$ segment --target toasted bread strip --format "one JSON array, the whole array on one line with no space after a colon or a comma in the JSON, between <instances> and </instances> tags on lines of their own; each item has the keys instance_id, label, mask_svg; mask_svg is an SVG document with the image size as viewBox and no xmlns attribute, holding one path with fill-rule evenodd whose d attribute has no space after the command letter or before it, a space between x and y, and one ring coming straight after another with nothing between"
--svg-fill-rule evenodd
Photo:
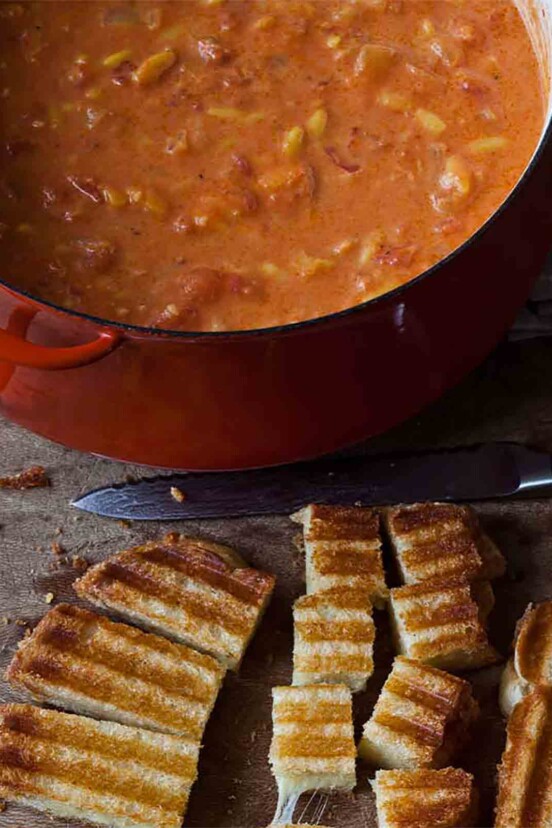
<instances>
[{"instance_id":1,"label":"toasted bread strip","mask_svg":"<svg viewBox=\"0 0 552 828\"><path fill-rule=\"evenodd\" d=\"M30 705L5 705L0 708L0 798L20 803L55 816L78 819L115 828L180 828L191 788L196 778L199 743L181 738L38 708Z\"/></svg>"},{"instance_id":2,"label":"toasted bread strip","mask_svg":"<svg viewBox=\"0 0 552 828\"><path fill-rule=\"evenodd\" d=\"M411 769L444 767L466 741L469 727L478 714L478 706L473 698L469 682L427 665L398 656L394 662L393 668L382 690L370 719L366 724L359 746L359 755L375 767Z\"/></svg>"},{"instance_id":3,"label":"toasted bread strip","mask_svg":"<svg viewBox=\"0 0 552 828\"><path fill-rule=\"evenodd\" d=\"M389 608L398 653L443 669L460 670L482 667L500 661L500 656L489 643L484 622L491 602L492 590L486 582L470 584L463 580L444 579L425 583L401 587L391 590Z\"/></svg>"},{"instance_id":4,"label":"toasted bread strip","mask_svg":"<svg viewBox=\"0 0 552 828\"><path fill-rule=\"evenodd\" d=\"M347 685L355 692L365 689L367 680L374 673L373 648L375 636L375 626L372 618L370 602L365 592L352 588L336 588L300 597L294 604L294 629L295 635L293 684L334 683Z\"/></svg>"},{"instance_id":5,"label":"toasted bread strip","mask_svg":"<svg viewBox=\"0 0 552 828\"><path fill-rule=\"evenodd\" d=\"M378 771L372 784L375 793L379 828L467 828L476 824L478 796L473 784L473 776L464 771L452 768L446 768L441 770L388 770Z\"/></svg>"},{"instance_id":6,"label":"toasted bread strip","mask_svg":"<svg viewBox=\"0 0 552 828\"><path fill-rule=\"evenodd\" d=\"M306 556L306 570L307 592L312 593L336 587L353 587L365 590L372 604L380 609L384 606L388 596L382 559L378 512L372 509L336 506L310 505L291 516L292 520L303 525Z\"/></svg>"},{"instance_id":7,"label":"toasted bread strip","mask_svg":"<svg viewBox=\"0 0 552 828\"><path fill-rule=\"evenodd\" d=\"M517 703L534 689L552 687L552 600L535 606L530 604L517 625L513 656L509 661L503 673L500 689L500 705L504 715L509 716Z\"/></svg>"},{"instance_id":8,"label":"toasted bread strip","mask_svg":"<svg viewBox=\"0 0 552 828\"><path fill-rule=\"evenodd\" d=\"M352 715L352 698L350 690L346 686L318 684L300 687L273 687L273 737L270 752L270 763L278 785L280 810L289 799L297 799L303 792L319 790L352 790L356 782L355 765L355 750Z\"/></svg>"},{"instance_id":9,"label":"toasted bread strip","mask_svg":"<svg viewBox=\"0 0 552 828\"><path fill-rule=\"evenodd\" d=\"M247 567L232 549L203 540L190 538L173 533L160 540L122 552L91 568L74 586L78 594L100 607L116 613L137 625L214 656L229 669L237 669L271 596L275 581L274 576Z\"/></svg>"},{"instance_id":10,"label":"toasted bread strip","mask_svg":"<svg viewBox=\"0 0 552 828\"><path fill-rule=\"evenodd\" d=\"M505 571L505 560L490 538L483 533L476 515L470 507L444 503L419 503L388 508L383 511L384 523L401 576L405 584L414 584L438 578L453 578L462 577L468 580L489 580L503 575Z\"/></svg>"},{"instance_id":11,"label":"toasted bread strip","mask_svg":"<svg viewBox=\"0 0 552 828\"><path fill-rule=\"evenodd\" d=\"M37 699L74 712L137 727L142 727L201 740L204 728L216 699L225 671L217 660L187 647L118 623L76 606L60 604L48 613L28 638L23 639L7 673L10 682L27 690Z\"/></svg>"},{"instance_id":12,"label":"toasted bread strip","mask_svg":"<svg viewBox=\"0 0 552 828\"><path fill-rule=\"evenodd\" d=\"M549 828L552 824L552 690L534 690L517 704L508 721L506 746L499 769L499 787L495 828Z\"/></svg>"}]
</instances>

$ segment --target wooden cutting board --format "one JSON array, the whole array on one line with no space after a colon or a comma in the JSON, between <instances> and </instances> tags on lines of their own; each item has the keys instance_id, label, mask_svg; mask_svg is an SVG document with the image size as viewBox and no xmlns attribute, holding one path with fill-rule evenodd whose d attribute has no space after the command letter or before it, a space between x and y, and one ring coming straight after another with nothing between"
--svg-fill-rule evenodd
<instances>
[{"instance_id":1,"label":"wooden cutting board","mask_svg":"<svg viewBox=\"0 0 552 828\"><path fill-rule=\"evenodd\" d=\"M94 563L114 552L175 529L234 545L252 564L274 572L279 580L274 599L238 676L228 676L205 735L199 778L192 795L186 825L195 828L262 828L270 822L277 798L267 759L271 735L271 686L290 682L292 638L291 603L303 590L303 560L294 543L298 527L284 517L210 521L181 524L123 524L76 512L67 502L83 491L136 473L136 469L62 449L0 420L0 475L38 463L48 467L53 487L22 492L0 491L0 617L10 622L0 622L0 674L4 671L21 637L47 610L46 596L52 592L55 601L74 600L70 584L79 574L72 565L72 555ZM541 341L505 346L474 375L416 420L369 444L369 451L467 444L492 439L522 440L552 452L552 342ZM509 561L509 576L496 585L496 608L491 619L492 641L506 654L516 621L528 602L552 598L552 502L546 499L511 502L475 504L486 529L502 548ZM499 667L470 674L482 711L471 744L457 763L474 772L482 795L481 825L492 825L495 772L504 742L504 726L496 704ZM351 796L332 796L324 810L323 824L337 828L375 828L374 809L368 783L368 768L358 766L359 789ZM377 613L376 671L367 693L354 698L357 730L367 718L390 666L392 655L386 613ZM65 823L10 805L0 815L0 828L49 828L62 824L77 828L77 823ZM0 679L0 701L20 701L24 699ZM62 546L63 560L52 551L51 543ZM318 797L304 816L312 818Z\"/></svg>"}]
</instances>

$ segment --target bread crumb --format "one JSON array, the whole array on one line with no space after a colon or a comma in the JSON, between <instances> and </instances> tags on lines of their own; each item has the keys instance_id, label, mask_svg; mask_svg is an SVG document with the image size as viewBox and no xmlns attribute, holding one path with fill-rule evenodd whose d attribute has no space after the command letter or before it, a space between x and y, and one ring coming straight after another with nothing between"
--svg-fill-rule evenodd
<instances>
[{"instance_id":1,"label":"bread crumb","mask_svg":"<svg viewBox=\"0 0 552 828\"><path fill-rule=\"evenodd\" d=\"M60 543L56 541L52 541L50 548L53 554L57 556L61 556L64 554L64 550Z\"/></svg>"},{"instance_id":2,"label":"bread crumb","mask_svg":"<svg viewBox=\"0 0 552 828\"><path fill-rule=\"evenodd\" d=\"M180 503L184 502L186 499L186 495L180 488L173 486L170 489L170 494L174 500Z\"/></svg>"},{"instance_id":3,"label":"bread crumb","mask_svg":"<svg viewBox=\"0 0 552 828\"><path fill-rule=\"evenodd\" d=\"M119 519L121 520L118 520L119 525L120 525L124 528L129 528L131 527L131 523L129 520L123 519Z\"/></svg>"},{"instance_id":4,"label":"bread crumb","mask_svg":"<svg viewBox=\"0 0 552 828\"><path fill-rule=\"evenodd\" d=\"M0 617L0 627L6 626L10 624L10 620L9 617L5 616L1 616L3 617Z\"/></svg>"},{"instance_id":5,"label":"bread crumb","mask_svg":"<svg viewBox=\"0 0 552 828\"><path fill-rule=\"evenodd\" d=\"M28 626L28 622L22 619L16 619L14 623L15 623L16 626L22 627L26 627Z\"/></svg>"},{"instance_id":6,"label":"bread crumb","mask_svg":"<svg viewBox=\"0 0 552 828\"><path fill-rule=\"evenodd\" d=\"M72 567L80 571L86 571L89 566L89 562L84 558L78 555L73 555L71 558Z\"/></svg>"},{"instance_id":7,"label":"bread crumb","mask_svg":"<svg viewBox=\"0 0 552 828\"><path fill-rule=\"evenodd\" d=\"M5 801L0 800L0 813L4 812L6 809L7 805Z\"/></svg>"},{"instance_id":8,"label":"bread crumb","mask_svg":"<svg viewBox=\"0 0 552 828\"><path fill-rule=\"evenodd\" d=\"M49 592L45 595L44 599L46 604L51 604L54 600L55 596L53 592Z\"/></svg>"},{"instance_id":9,"label":"bread crumb","mask_svg":"<svg viewBox=\"0 0 552 828\"><path fill-rule=\"evenodd\" d=\"M20 490L41 487L47 487L51 485L49 477L47 476L45 468L41 466L33 466L19 473L1 478L0 479L0 489L4 488L9 489Z\"/></svg>"}]
</instances>

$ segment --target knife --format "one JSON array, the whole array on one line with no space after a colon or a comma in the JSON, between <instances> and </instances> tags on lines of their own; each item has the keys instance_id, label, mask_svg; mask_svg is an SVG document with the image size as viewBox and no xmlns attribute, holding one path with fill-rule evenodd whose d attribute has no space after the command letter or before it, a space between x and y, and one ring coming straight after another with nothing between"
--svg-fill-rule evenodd
<instances>
[{"instance_id":1,"label":"knife","mask_svg":"<svg viewBox=\"0 0 552 828\"><path fill-rule=\"evenodd\" d=\"M552 484L552 456L514 443L491 443L478 446L416 454L400 454L332 459L251 471L186 473L157 476L100 488L83 495L72 502L77 508L106 517L133 520L179 520L289 513L308 503L316 502L347 505L370 505L431 500L475 500L523 495L544 495Z\"/></svg>"}]
</instances>

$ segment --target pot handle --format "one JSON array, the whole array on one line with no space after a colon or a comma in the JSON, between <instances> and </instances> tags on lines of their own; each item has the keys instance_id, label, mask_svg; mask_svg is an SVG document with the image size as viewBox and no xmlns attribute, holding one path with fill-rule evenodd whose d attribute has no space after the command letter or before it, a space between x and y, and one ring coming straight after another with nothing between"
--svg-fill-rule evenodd
<instances>
[{"instance_id":1,"label":"pot handle","mask_svg":"<svg viewBox=\"0 0 552 828\"><path fill-rule=\"evenodd\" d=\"M111 351L119 344L121 337L118 333L106 330L99 332L98 337L91 342L71 347L49 347L35 344L16 334L0 329L0 360L16 365L49 370L56 370L77 367L89 364L100 359Z\"/></svg>"}]
</instances>

